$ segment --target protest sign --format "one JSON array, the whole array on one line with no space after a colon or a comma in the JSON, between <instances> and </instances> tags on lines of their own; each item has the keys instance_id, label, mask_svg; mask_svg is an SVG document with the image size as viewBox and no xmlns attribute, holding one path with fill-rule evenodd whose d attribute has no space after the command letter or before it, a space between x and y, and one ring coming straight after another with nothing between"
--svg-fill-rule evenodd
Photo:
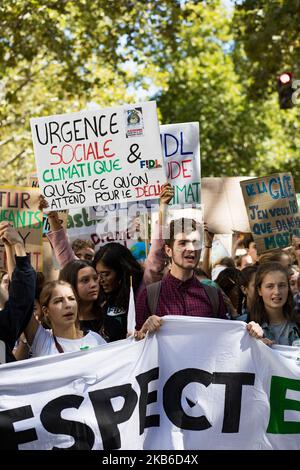
<instances>
[{"instance_id":1,"label":"protest sign","mask_svg":"<svg viewBox=\"0 0 300 470\"><path fill-rule=\"evenodd\" d=\"M174 187L174 197L171 202L171 205L195 205L201 203L200 162L199 122L191 122L189 123L184 123L161 125L160 130L163 154L163 158L166 177L168 181Z\"/></svg>"},{"instance_id":2,"label":"protest sign","mask_svg":"<svg viewBox=\"0 0 300 470\"><path fill-rule=\"evenodd\" d=\"M31 128L40 187L49 204L51 210L91 206L118 202L157 198L165 178L162 166L162 155L155 101L98 110L91 110L78 113L31 119Z\"/></svg>"},{"instance_id":3,"label":"protest sign","mask_svg":"<svg viewBox=\"0 0 300 470\"><path fill-rule=\"evenodd\" d=\"M231 234L233 230L243 232L250 232L250 228L246 209L243 201L242 192L239 183L248 177L206 177L201 179L201 198L204 215L204 219L207 224L209 231L219 234Z\"/></svg>"},{"instance_id":4,"label":"protest sign","mask_svg":"<svg viewBox=\"0 0 300 470\"><path fill-rule=\"evenodd\" d=\"M281 249L291 245L291 237L293 234L300 238L300 218L293 180L291 173L279 173L268 176L242 181L241 186L251 229L257 248L259 254L268 251L276 249Z\"/></svg>"},{"instance_id":5,"label":"protest sign","mask_svg":"<svg viewBox=\"0 0 300 470\"><path fill-rule=\"evenodd\" d=\"M164 182L168 181L173 186L175 194L170 203L170 207L174 206L179 207L195 206L201 203L200 154L199 131L199 123L195 122L190 123L170 124L160 126L160 135L162 147L165 178ZM90 207L89 211L91 219L95 219L102 213L106 213L106 221L112 228L110 232L114 231L113 226L119 226L118 231L121 230L120 224L122 224L122 232L128 228L131 235L129 239L137 239L137 235L131 231L133 220L141 214L147 214L150 221L152 212L158 212L159 208L159 200L145 200L133 203L127 202L127 210L125 203L121 204L115 203L113 212L110 210L106 211L107 206Z\"/></svg>"},{"instance_id":6,"label":"protest sign","mask_svg":"<svg viewBox=\"0 0 300 470\"><path fill-rule=\"evenodd\" d=\"M213 239L211 251L211 260L212 266L223 258L227 257L231 257L232 247L232 235L230 234L216 234Z\"/></svg>"},{"instance_id":7,"label":"protest sign","mask_svg":"<svg viewBox=\"0 0 300 470\"><path fill-rule=\"evenodd\" d=\"M201 179L201 186L201 205L204 215L204 219L207 224L210 231L217 234L232 234L232 231L250 232L250 227L246 210L239 182L249 177L205 177ZM148 213L150 218L151 213L158 212L159 206L158 201L141 201L140 205L145 207L139 207L138 210L141 213ZM95 218L96 214L100 214L103 210L102 206L90 208L91 218ZM114 210L118 213L120 206L116 205ZM170 206L172 209L172 200Z\"/></svg>"},{"instance_id":8,"label":"protest sign","mask_svg":"<svg viewBox=\"0 0 300 470\"><path fill-rule=\"evenodd\" d=\"M106 243L114 241L117 241L126 246L126 240L131 239L127 229L120 226L116 223L114 212L114 204L107 206L101 206L104 208L109 208L98 214L97 219L91 219L89 213L89 208L84 208L70 209L67 220L67 234L70 242L72 242L76 239L80 238L81 239L90 240L95 246L96 251L101 246ZM107 213L111 213L112 215L108 217Z\"/></svg>"},{"instance_id":9,"label":"protest sign","mask_svg":"<svg viewBox=\"0 0 300 470\"><path fill-rule=\"evenodd\" d=\"M249 335L244 322L192 317L166 316L159 332L141 341L129 339L106 344L89 350L43 357L0 366L0 434L5 437L0 442L0 450L109 450L116 449L179 450L236 449L245 450L300 449L299 394L300 389L299 368L296 351L283 352L274 350Z\"/></svg>"},{"instance_id":10,"label":"protest sign","mask_svg":"<svg viewBox=\"0 0 300 470\"><path fill-rule=\"evenodd\" d=\"M26 251L31 254L31 262L35 270L42 271L42 238L43 216L42 212L38 209L40 192L38 189L26 187L0 187L0 221L8 221L19 233L24 243ZM3 268L6 262L4 245L2 244L0 248L0 267Z\"/></svg>"},{"instance_id":11,"label":"protest sign","mask_svg":"<svg viewBox=\"0 0 300 470\"><path fill-rule=\"evenodd\" d=\"M156 200L145 200L143 201L139 201L117 204L119 203L102 206L96 206L88 208L88 216L91 221L96 219L97 223L97 232L102 232L106 231L112 234L120 232L128 232L128 240L131 240L144 237L144 234L139 233L142 231L136 226L143 226L146 215L150 220L152 212L158 212L159 206Z\"/></svg>"},{"instance_id":12,"label":"protest sign","mask_svg":"<svg viewBox=\"0 0 300 470\"><path fill-rule=\"evenodd\" d=\"M200 154L199 131L199 123L195 122L183 123L176 124L160 125L160 135L162 148L165 178L164 182L168 181L173 187L175 193L170 205L183 206L195 206L201 202ZM153 212L158 210L158 201L145 200L141 202L139 209L140 213L147 213L150 207ZM91 218L95 216L92 211ZM116 211L118 211L118 205L116 205ZM143 202L145 207L141 207ZM102 210L100 205L98 210Z\"/></svg>"},{"instance_id":13,"label":"protest sign","mask_svg":"<svg viewBox=\"0 0 300 470\"><path fill-rule=\"evenodd\" d=\"M27 183L29 187L39 187L39 183L38 180L37 173L32 173L28 176L28 180Z\"/></svg>"}]
</instances>

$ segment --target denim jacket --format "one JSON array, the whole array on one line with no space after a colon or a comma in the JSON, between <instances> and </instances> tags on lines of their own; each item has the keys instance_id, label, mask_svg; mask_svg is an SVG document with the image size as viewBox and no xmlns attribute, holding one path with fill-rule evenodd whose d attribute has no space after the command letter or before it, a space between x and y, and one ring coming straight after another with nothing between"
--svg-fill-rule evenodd
<instances>
[{"instance_id":1,"label":"denim jacket","mask_svg":"<svg viewBox=\"0 0 300 470\"><path fill-rule=\"evenodd\" d=\"M295 324L297 323L287 321L285 325L283 327L277 342L277 344L288 345L292 345L293 341L300 338L300 330L299 325ZM272 326L265 322L261 326L263 330L264 334L265 337L271 340L275 341L275 335L273 331L272 330Z\"/></svg>"}]
</instances>

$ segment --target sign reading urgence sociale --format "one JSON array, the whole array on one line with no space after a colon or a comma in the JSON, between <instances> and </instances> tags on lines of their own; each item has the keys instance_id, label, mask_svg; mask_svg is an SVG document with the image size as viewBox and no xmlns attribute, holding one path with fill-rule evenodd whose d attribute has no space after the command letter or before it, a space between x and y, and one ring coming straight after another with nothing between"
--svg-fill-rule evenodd
<instances>
[{"instance_id":1,"label":"sign reading urgence sociale","mask_svg":"<svg viewBox=\"0 0 300 470\"><path fill-rule=\"evenodd\" d=\"M162 154L155 101L98 110L93 110L70 114L31 119L31 127L40 188L49 204L49 209L56 210L121 202L157 198L160 193L160 188L165 180L162 164ZM155 160L155 165L150 168L142 162Z\"/></svg>"}]
</instances>

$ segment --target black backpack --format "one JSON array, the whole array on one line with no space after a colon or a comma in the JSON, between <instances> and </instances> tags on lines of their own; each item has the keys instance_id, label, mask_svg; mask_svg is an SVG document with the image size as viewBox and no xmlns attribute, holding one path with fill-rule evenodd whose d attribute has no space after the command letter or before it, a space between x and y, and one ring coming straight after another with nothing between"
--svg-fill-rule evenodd
<instances>
[{"instance_id":1,"label":"black backpack","mask_svg":"<svg viewBox=\"0 0 300 470\"><path fill-rule=\"evenodd\" d=\"M147 292L147 299L150 312L151 315L155 315L158 303L160 293L161 289L161 285L162 281L157 282L153 283L146 286ZM204 289L206 293L209 298L211 304L214 318L219 316L219 296L218 289L212 286L203 283L199 282Z\"/></svg>"}]
</instances>

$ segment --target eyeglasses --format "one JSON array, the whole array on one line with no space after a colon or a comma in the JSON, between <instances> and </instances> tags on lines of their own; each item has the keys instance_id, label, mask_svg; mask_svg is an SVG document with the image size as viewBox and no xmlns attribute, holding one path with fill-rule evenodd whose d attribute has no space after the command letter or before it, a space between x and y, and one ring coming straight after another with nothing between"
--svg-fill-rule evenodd
<instances>
[{"instance_id":1,"label":"eyeglasses","mask_svg":"<svg viewBox=\"0 0 300 470\"><path fill-rule=\"evenodd\" d=\"M105 279L109 277L110 273L103 272L105 273L97 273L98 279Z\"/></svg>"}]
</instances>

